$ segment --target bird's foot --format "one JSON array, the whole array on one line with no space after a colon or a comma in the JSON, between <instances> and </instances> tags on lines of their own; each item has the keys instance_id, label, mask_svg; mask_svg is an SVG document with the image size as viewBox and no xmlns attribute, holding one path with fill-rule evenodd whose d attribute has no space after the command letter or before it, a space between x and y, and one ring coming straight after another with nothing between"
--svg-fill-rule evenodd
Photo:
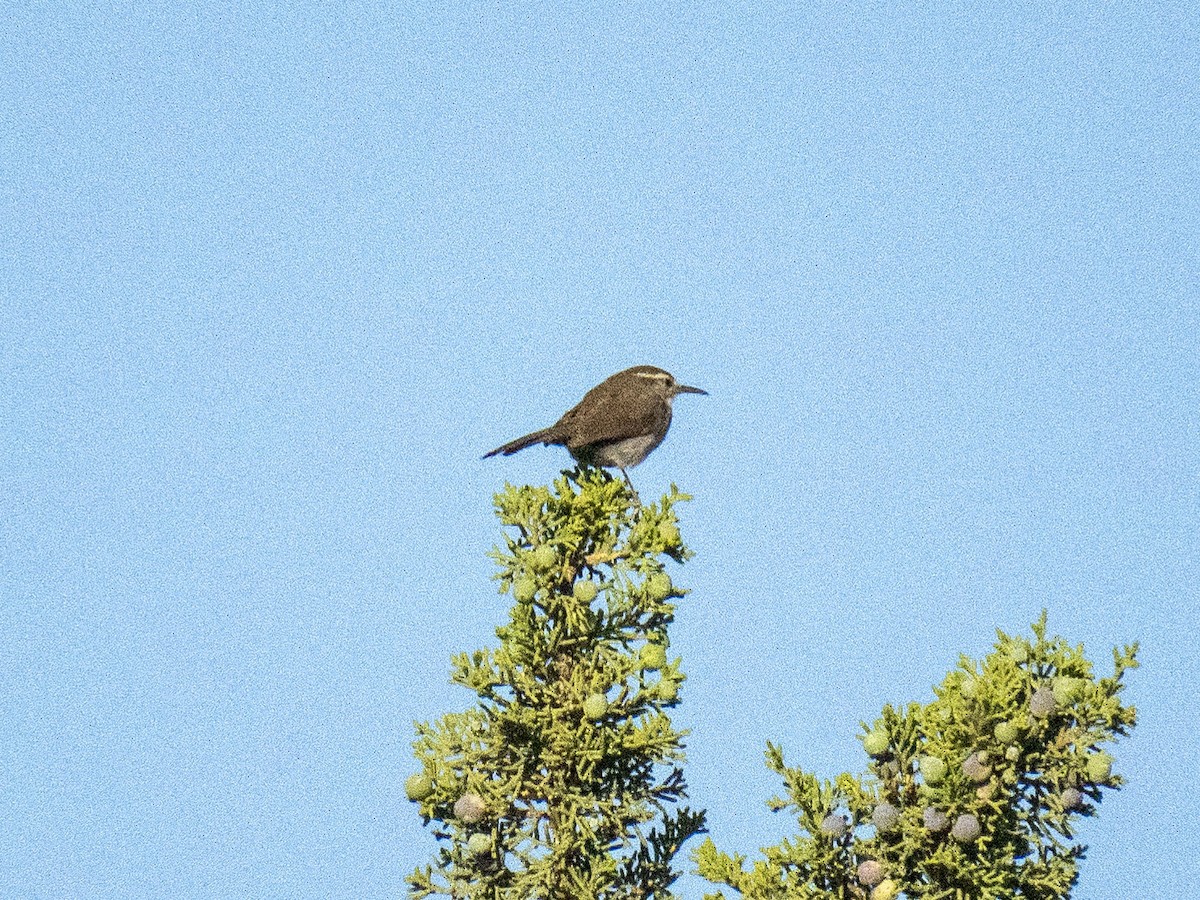
<instances>
[{"instance_id":1,"label":"bird's foot","mask_svg":"<svg viewBox=\"0 0 1200 900\"><path fill-rule=\"evenodd\" d=\"M628 475L624 468L620 466L620 470L631 495L632 504L634 508L640 510L642 506L641 500Z\"/></svg>"}]
</instances>

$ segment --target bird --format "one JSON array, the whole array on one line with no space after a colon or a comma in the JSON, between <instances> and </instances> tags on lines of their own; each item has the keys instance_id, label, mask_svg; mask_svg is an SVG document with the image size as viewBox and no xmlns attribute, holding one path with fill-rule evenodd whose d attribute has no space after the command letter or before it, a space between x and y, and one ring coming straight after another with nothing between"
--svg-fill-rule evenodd
<instances>
[{"instance_id":1,"label":"bird","mask_svg":"<svg viewBox=\"0 0 1200 900\"><path fill-rule=\"evenodd\" d=\"M673 402L676 396L683 393L707 395L707 391L678 383L670 373L656 366L638 365L614 374L587 392L581 401L569 410L553 425L508 442L484 455L484 459L499 455L510 455L535 444L565 446L574 458L581 463L619 469L631 492L634 488L626 470L642 462L664 439L671 423Z\"/></svg>"}]
</instances>

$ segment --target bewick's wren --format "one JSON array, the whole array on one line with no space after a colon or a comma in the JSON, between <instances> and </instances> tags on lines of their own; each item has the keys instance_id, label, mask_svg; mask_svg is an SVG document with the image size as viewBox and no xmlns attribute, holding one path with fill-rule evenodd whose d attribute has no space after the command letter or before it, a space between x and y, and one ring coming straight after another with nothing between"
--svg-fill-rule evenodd
<instances>
[{"instance_id":1,"label":"bewick's wren","mask_svg":"<svg viewBox=\"0 0 1200 900\"><path fill-rule=\"evenodd\" d=\"M587 392L581 401L567 412L552 426L526 435L485 454L485 458L500 454L509 455L537 443L565 446L576 460L594 465L619 468L627 484L633 489L626 470L643 461L665 438L671 422L673 400L680 393L707 394L704 390L679 384L670 373L654 366L638 365L615 374Z\"/></svg>"}]
</instances>

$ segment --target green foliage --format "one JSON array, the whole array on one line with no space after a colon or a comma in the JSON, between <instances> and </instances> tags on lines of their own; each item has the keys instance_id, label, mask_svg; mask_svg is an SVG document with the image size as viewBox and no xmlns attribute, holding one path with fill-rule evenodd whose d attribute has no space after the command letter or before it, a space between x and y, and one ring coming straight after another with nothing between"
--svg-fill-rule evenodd
<instances>
[{"instance_id":1,"label":"green foliage","mask_svg":"<svg viewBox=\"0 0 1200 900\"><path fill-rule=\"evenodd\" d=\"M765 858L747 867L745 857L720 852L710 838L694 854L701 875L752 900L775 898L839 898L843 900L887 900L898 895L933 900L1015 897L1043 900L1069 897L1085 847L1074 840L1079 818L1094 815L1105 788L1118 788L1123 780L1112 773L1113 757L1098 747L1130 731L1136 711L1119 700L1124 672L1136 666L1136 644L1114 652L1114 675L1097 679L1081 648L1047 636L1045 613L1033 627L1033 640L999 633L994 651L978 664L964 657L938 688L932 702L899 710L887 705L876 722L864 725L864 747L872 758L866 776L842 774L830 782L785 765L781 750L768 744L767 765L783 778L788 799L772 799L771 808L796 812L803 834L764 850Z\"/></svg>"},{"instance_id":2,"label":"green foliage","mask_svg":"<svg viewBox=\"0 0 1200 900\"><path fill-rule=\"evenodd\" d=\"M501 589L514 595L508 623L497 630L499 648L454 656L452 679L477 694L476 707L447 715L433 725L418 723L414 748L422 769L406 785L440 845L435 862L409 876L410 895L503 900L602 898L671 898L672 860L685 840L703 830L704 816L674 805L687 796L682 770L684 733L673 728L666 710L676 704L683 672L665 653L675 600L684 595L663 569L663 557L681 562L690 555L681 542L674 505L688 498L674 489L657 504L639 507L625 484L600 470L585 467L565 474L552 487L509 487L495 498L497 513L506 528L505 547L494 552Z\"/></svg>"}]
</instances>

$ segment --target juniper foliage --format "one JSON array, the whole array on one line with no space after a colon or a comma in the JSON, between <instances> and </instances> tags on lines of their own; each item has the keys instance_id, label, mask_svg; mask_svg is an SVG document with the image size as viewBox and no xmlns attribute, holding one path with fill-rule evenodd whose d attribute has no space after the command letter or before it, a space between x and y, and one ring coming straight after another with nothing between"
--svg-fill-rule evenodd
<instances>
[{"instance_id":1,"label":"juniper foliage","mask_svg":"<svg viewBox=\"0 0 1200 900\"><path fill-rule=\"evenodd\" d=\"M967 658L934 690L935 700L898 709L886 705L880 718L863 728L862 741L871 761L865 776L841 774L830 782L785 764L781 749L768 744L767 766L783 778L787 796L770 801L771 809L796 813L802 833L764 850L765 858L747 866L746 856L720 852L710 838L694 854L702 877L733 889L747 900L817 898L892 900L899 895L926 900L983 900L987 898L1068 899L1086 848L1075 837L1081 819L1094 815L1105 791L1123 784L1104 746L1134 726L1137 712L1120 701L1124 673L1136 666L1137 644L1113 650L1114 674L1098 679L1082 648L1046 634L1046 613L1032 627L1033 640L1000 632L993 651L978 663ZM726 897L719 892L706 895L706 900Z\"/></svg>"},{"instance_id":2,"label":"juniper foliage","mask_svg":"<svg viewBox=\"0 0 1200 900\"><path fill-rule=\"evenodd\" d=\"M690 555L680 538L675 505L690 498L673 488L659 503L639 507L626 485L599 469L583 467L564 473L551 488L509 485L495 499L497 513L506 530L504 547L493 552L501 590L514 596L507 624L497 629L499 647L454 656L451 679L474 692L477 704L464 712L448 714L434 724L417 723L414 750L421 767L405 785L439 844L435 861L408 877L411 898L437 895L476 900L672 899L670 887L679 874L672 864L684 841L704 830L704 814L677 805L687 794L682 768L685 732L673 728L667 711L676 705L684 674L666 651L676 600L684 596L663 567L666 559L681 563Z\"/></svg>"}]
</instances>

